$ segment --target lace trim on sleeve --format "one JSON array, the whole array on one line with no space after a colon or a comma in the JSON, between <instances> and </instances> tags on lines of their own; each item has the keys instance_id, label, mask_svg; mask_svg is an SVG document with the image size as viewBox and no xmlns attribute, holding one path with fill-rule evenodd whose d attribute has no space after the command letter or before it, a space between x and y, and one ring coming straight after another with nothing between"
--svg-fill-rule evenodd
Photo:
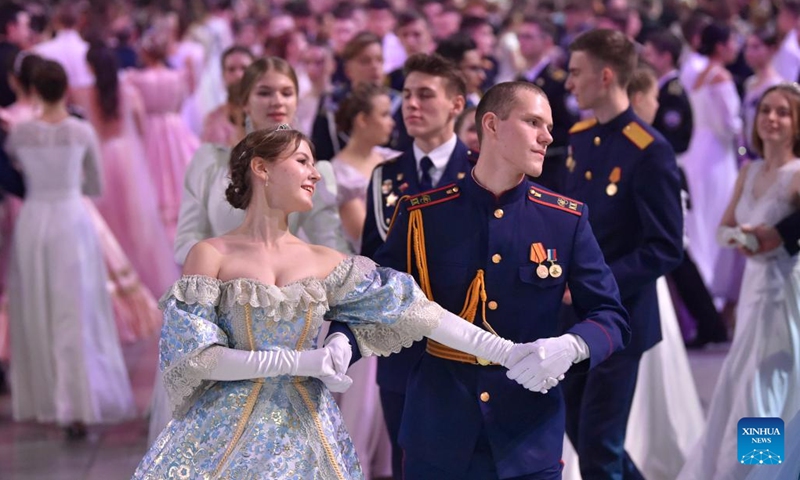
<instances>
[{"instance_id":1,"label":"lace trim on sleeve","mask_svg":"<svg viewBox=\"0 0 800 480\"><path fill-rule=\"evenodd\" d=\"M184 275L176 282L171 287L159 300L159 308L163 310L168 300L173 297L179 301L189 305L197 304L209 306L218 306L221 293L221 281L215 278L202 275Z\"/></svg>"},{"instance_id":2,"label":"lace trim on sleeve","mask_svg":"<svg viewBox=\"0 0 800 480\"><path fill-rule=\"evenodd\" d=\"M429 301L425 297L420 297L408 308L399 322L395 325L377 324L364 325L360 326L350 325L350 329L353 333L363 356L387 356L398 352L402 349L410 347L414 342L419 341L430 334L439 324L444 309L437 304ZM398 328L399 324L403 328Z\"/></svg>"},{"instance_id":3,"label":"lace trim on sleeve","mask_svg":"<svg viewBox=\"0 0 800 480\"><path fill-rule=\"evenodd\" d=\"M174 418L182 418L202 394L216 382L204 379L206 374L216 368L223 347L216 347L212 346L185 361L178 364L173 368L163 373L163 380L168 389L170 408Z\"/></svg>"}]
</instances>

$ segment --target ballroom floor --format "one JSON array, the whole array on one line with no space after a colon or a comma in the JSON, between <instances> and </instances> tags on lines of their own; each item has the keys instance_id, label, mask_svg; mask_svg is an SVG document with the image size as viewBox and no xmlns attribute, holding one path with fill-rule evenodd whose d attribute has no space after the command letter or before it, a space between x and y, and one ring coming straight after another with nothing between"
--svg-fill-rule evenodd
<instances>
[{"instance_id":1,"label":"ballroom floor","mask_svg":"<svg viewBox=\"0 0 800 480\"><path fill-rule=\"evenodd\" d=\"M147 424L145 418L115 426L91 428L87 439L80 441L67 441L60 428L29 423L18 424L11 421L11 406L10 395L0 395L0 477L4 480L116 480L129 479L146 450ZM149 402L157 352L157 339L153 338L123 348L139 411L145 412ZM690 360L699 394L705 408L708 404L727 346L719 346L709 350L690 352Z\"/></svg>"}]
</instances>

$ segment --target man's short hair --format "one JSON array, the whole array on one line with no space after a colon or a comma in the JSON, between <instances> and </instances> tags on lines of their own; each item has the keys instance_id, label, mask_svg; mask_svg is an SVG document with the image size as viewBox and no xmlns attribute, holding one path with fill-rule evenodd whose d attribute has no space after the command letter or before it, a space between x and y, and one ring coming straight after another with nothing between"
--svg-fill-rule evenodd
<instances>
[{"instance_id":1,"label":"man's short hair","mask_svg":"<svg viewBox=\"0 0 800 480\"><path fill-rule=\"evenodd\" d=\"M569 46L570 52L584 52L596 63L603 67L609 67L615 74L618 84L625 89L638 62L635 46L631 40L622 32L608 29L594 29L579 35Z\"/></svg>"},{"instance_id":2,"label":"man's short hair","mask_svg":"<svg viewBox=\"0 0 800 480\"><path fill-rule=\"evenodd\" d=\"M463 16L460 23L460 30L470 32L475 30L480 27L485 25L492 26L488 19L482 17L476 16Z\"/></svg>"},{"instance_id":3,"label":"man's short hair","mask_svg":"<svg viewBox=\"0 0 800 480\"><path fill-rule=\"evenodd\" d=\"M427 26L428 23L426 18L420 13L416 11L412 10L408 10L400 13L397 17L396 22L396 30L407 26L415 22L420 21L424 22Z\"/></svg>"},{"instance_id":4,"label":"man's short hair","mask_svg":"<svg viewBox=\"0 0 800 480\"><path fill-rule=\"evenodd\" d=\"M435 53L429 54L420 53L409 56L403 67L404 74L407 78L412 72L417 72L437 77L442 77L445 81L445 88L449 96L455 96L459 95L465 97L467 94L465 81L458 68L453 62Z\"/></svg>"},{"instance_id":5,"label":"man's short hair","mask_svg":"<svg viewBox=\"0 0 800 480\"><path fill-rule=\"evenodd\" d=\"M477 50L477 45L473 39L464 31L460 31L441 41L434 52L451 61L457 65L462 61L466 53L473 50Z\"/></svg>"},{"instance_id":6,"label":"man's short hair","mask_svg":"<svg viewBox=\"0 0 800 480\"><path fill-rule=\"evenodd\" d=\"M646 93L656 85L658 81L652 68L646 65L640 65L635 69L627 86L627 93L629 98L633 97L634 94L641 93Z\"/></svg>"},{"instance_id":7,"label":"man's short hair","mask_svg":"<svg viewBox=\"0 0 800 480\"><path fill-rule=\"evenodd\" d=\"M19 13L26 11L21 6L15 3L8 3L6 4L0 5L0 34L7 35L9 25L17 22Z\"/></svg>"},{"instance_id":8,"label":"man's short hair","mask_svg":"<svg viewBox=\"0 0 800 480\"><path fill-rule=\"evenodd\" d=\"M480 143L483 137L482 124L483 117L488 113L493 113L502 120L508 119L512 110L519 104L518 92L523 91L529 91L540 95L547 99L546 95L541 88L532 83L524 81L514 81L510 82L504 82L494 85L485 92L478 105L475 115L477 135Z\"/></svg>"},{"instance_id":9,"label":"man's short hair","mask_svg":"<svg viewBox=\"0 0 800 480\"><path fill-rule=\"evenodd\" d=\"M553 40L553 42L558 42L558 30L554 23L548 19L537 15L527 15L523 17L522 24L529 24L536 25L542 34L547 36Z\"/></svg>"},{"instance_id":10,"label":"man's short hair","mask_svg":"<svg viewBox=\"0 0 800 480\"><path fill-rule=\"evenodd\" d=\"M671 57L673 66L677 66L682 52L683 44L680 38L667 29L660 29L652 32L646 38L646 43L650 43L656 51L662 54L667 52Z\"/></svg>"}]
</instances>

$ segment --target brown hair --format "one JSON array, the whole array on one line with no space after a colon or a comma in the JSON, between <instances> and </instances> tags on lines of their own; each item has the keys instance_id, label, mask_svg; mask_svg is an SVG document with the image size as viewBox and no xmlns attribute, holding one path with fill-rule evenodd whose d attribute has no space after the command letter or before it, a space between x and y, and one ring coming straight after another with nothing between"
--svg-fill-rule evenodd
<instances>
[{"instance_id":1,"label":"brown hair","mask_svg":"<svg viewBox=\"0 0 800 480\"><path fill-rule=\"evenodd\" d=\"M406 77L413 72L417 72L429 75L443 78L445 81L445 88L448 94L452 96L460 95L466 98L466 83L458 68L454 63L438 54L428 54L420 53L409 56L404 65L403 70Z\"/></svg>"},{"instance_id":2,"label":"brown hair","mask_svg":"<svg viewBox=\"0 0 800 480\"><path fill-rule=\"evenodd\" d=\"M236 101L232 102L243 106L247 103L247 99L258 81L262 76L268 72L273 71L284 75L291 80L295 88L295 94L299 96L299 91L298 80L295 71L287 61L278 57L267 57L257 59L247 67L239 83Z\"/></svg>"},{"instance_id":3,"label":"brown hair","mask_svg":"<svg viewBox=\"0 0 800 480\"><path fill-rule=\"evenodd\" d=\"M301 132L282 125L275 129L258 130L249 134L234 147L231 153L229 162L230 182L225 192L227 201L236 209L247 209L252 197L252 179L249 174L252 159L256 157L263 158L267 163L272 163L289 155L296 151L302 142L306 142L315 156L313 144L309 138Z\"/></svg>"},{"instance_id":4,"label":"brown hair","mask_svg":"<svg viewBox=\"0 0 800 480\"><path fill-rule=\"evenodd\" d=\"M651 89L653 86L657 84L657 79L652 68L648 66L643 65L636 68L631 76L630 80L627 87L627 94L630 99L635 93L644 93Z\"/></svg>"},{"instance_id":5,"label":"brown hair","mask_svg":"<svg viewBox=\"0 0 800 480\"><path fill-rule=\"evenodd\" d=\"M776 92L782 93L789 103L790 108L794 133L794 143L792 149L794 157L800 157L800 87L797 83L791 82L783 82L767 89L760 98L756 110L756 116L758 116L763 100L769 93ZM757 128L755 124L751 133L751 140L753 148L759 155L763 155L764 147L763 141L759 136L757 132Z\"/></svg>"},{"instance_id":6,"label":"brown hair","mask_svg":"<svg viewBox=\"0 0 800 480\"><path fill-rule=\"evenodd\" d=\"M509 116L511 112L519 103L518 92L523 90L532 92L541 95L546 99L548 99L541 88L532 83L524 81L513 81L500 83L493 86L483 95L477 107L475 115L477 134L480 143L483 137L482 124L483 117L488 113L493 113L502 120L506 120Z\"/></svg>"},{"instance_id":7,"label":"brown hair","mask_svg":"<svg viewBox=\"0 0 800 480\"><path fill-rule=\"evenodd\" d=\"M585 52L600 68L609 67L615 74L619 86L625 89L638 62L635 46L622 32L608 29L595 29L586 32L577 37L569 46L570 52Z\"/></svg>"},{"instance_id":8,"label":"brown hair","mask_svg":"<svg viewBox=\"0 0 800 480\"><path fill-rule=\"evenodd\" d=\"M358 56L364 50L372 44L376 44L380 47L382 47L382 42L380 38L372 32L362 31L354 36L351 40L347 42L342 51L341 57L344 62L348 62Z\"/></svg>"},{"instance_id":9,"label":"brown hair","mask_svg":"<svg viewBox=\"0 0 800 480\"><path fill-rule=\"evenodd\" d=\"M335 116L335 122L338 130L347 134L351 134L355 118L360 113L371 114L373 107L373 98L382 95L388 95L388 89L368 83L364 84L362 83L355 87L340 104Z\"/></svg>"},{"instance_id":10,"label":"brown hair","mask_svg":"<svg viewBox=\"0 0 800 480\"><path fill-rule=\"evenodd\" d=\"M65 71L61 64L55 61L44 59L34 69L32 80L32 87L45 102L50 103L54 103L61 100L64 96L67 90L68 82Z\"/></svg>"}]
</instances>

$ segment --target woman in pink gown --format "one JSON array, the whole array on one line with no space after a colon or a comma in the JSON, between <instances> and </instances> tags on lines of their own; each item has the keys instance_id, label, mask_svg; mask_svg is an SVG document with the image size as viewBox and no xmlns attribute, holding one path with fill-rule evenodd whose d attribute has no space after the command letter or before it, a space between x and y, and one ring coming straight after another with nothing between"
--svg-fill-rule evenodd
<instances>
[{"instance_id":1,"label":"woman in pink gown","mask_svg":"<svg viewBox=\"0 0 800 480\"><path fill-rule=\"evenodd\" d=\"M130 71L127 78L137 89L142 99L146 119L144 131L145 156L153 183L156 188L162 222L166 228L169 240L173 241L179 212L183 179L187 165L199 144L199 140L189 129L183 121L180 114L183 103L189 92L189 83L184 72L169 69L165 62L167 51L167 39L162 33L146 33L142 41L142 58L146 66L143 70Z\"/></svg>"},{"instance_id":2,"label":"woman in pink gown","mask_svg":"<svg viewBox=\"0 0 800 480\"><path fill-rule=\"evenodd\" d=\"M110 48L94 46L87 53L88 62L95 75L95 86L72 90L73 101L80 106L97 133L100 143L104 182L107 187L104 194L94 200L97 208L148 289L156 296L161 295L178 277L178 269L172 258L171 245L159 214L155 189L145 163L140 133L145 128L141 101L136 90L129 85L119 82L114 52Z\"/></svg>"}]
</instances>

